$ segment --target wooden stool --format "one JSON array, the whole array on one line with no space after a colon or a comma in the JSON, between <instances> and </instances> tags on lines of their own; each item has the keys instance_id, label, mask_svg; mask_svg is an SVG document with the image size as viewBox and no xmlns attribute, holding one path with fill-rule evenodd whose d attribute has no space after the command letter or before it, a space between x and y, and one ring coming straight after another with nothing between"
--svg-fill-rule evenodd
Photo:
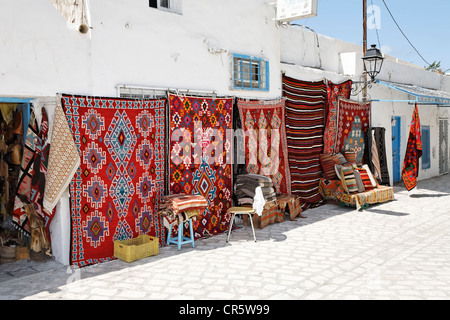
<instances>
[{"instance_id":1,"label":"wooden stool","mask_svg":"<svg viewBox=\"0 0 450 320\"><path fill-rule=\"evenodd\" d=\"M178 248L178 250L181 250L181 245L184 244L191 243L193 248L195 247L194 240L194 235L193 230L192 219L188 219L179 224L178 229L178 236L176 237L171 237L172 231L172 224L170 224L168 232L167 241L167 245L171 244L169 243L177 244ZM184 225L187 221L189 224L190 234L190 238L186 237L183 236Z\"/></svg>"},{"instance_id":2,"label":"wooden stool","mask_svg":"<svg viewBox=\"0 0 450 320\"><path fill-rule=\"evenodd\" d=\"M242 214L247 214L249 217L253 234L254 240L256 243L255 229L254 231L253 221L253 217L252 217L255 212L254 208L248 207L232 207L227 210L227 213L231 213L232 215L229 226L229 228L226 242L228 242L230 237L233 222L236 215L237 214L244 215Z\"/></svg>"}]
</instances>

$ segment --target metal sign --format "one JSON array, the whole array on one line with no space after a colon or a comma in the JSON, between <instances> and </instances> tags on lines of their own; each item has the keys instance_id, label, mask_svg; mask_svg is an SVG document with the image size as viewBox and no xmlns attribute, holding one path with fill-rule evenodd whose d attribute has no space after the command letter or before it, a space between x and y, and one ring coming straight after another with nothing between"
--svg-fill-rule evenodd
<instances>
[{"instance_id":1,"label":"metal sign","mask_svg":"<svg viewBox=\"0 0 450 320\"><path fill-rule=\"evenodd\" d=\"M317 12L318 2L317 0L277 0L277 21L284 22L312 17L317 16Z\"/></svg>"}]
</instances>

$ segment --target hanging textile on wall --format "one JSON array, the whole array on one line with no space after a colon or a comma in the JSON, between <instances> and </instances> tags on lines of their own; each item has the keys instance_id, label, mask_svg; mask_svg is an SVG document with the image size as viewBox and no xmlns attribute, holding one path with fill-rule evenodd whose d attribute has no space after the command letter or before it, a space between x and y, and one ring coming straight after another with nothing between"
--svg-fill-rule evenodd
<instances>
[{"instance_id":1,"label":"hanging textile on wall","mask_svg":"<svg viewBox=\"0 0 450 320\"><path fill-rule=\"evenodd\" d=\"M48 211L43 208L44 193L46 184L48 161L50 149L50 145L47 141L49 126L47 114L45 108L42 108L42 116L41 125L39 126L33 109L30 110L30 121L26 133L26 137L21 166L14 206L13 221L18 228L29 235L31 232L24 206L28 203L33 204L36 212L43 220L43 224L49 241L50 240L49 227L54 216L55 210Z\"/></svg>"},{"instance_id":2,"label":"hanging textile on wall","mask_svg":"<svg viewBox=\"0 0 450 320\"><path fill-rule=\"evenodd\" d=\"M324 112L327 90L327 86L323 81L315 82L302 81L283 75L283 94L286 98L286 130L289 164L291 175L292 194L299 196L303 210L322 204L323 200L318 190L322 172L319 156L323 150L324 118Z\"/></svg>"},{"instance_id":3,"label":"hanging textile on wall","mask_svg":"<svg viewBox=\"0 0 450 320\"><path fill-rule=\"evenodd\" d=\"M80 156L68 124L66 116L60 103L58 103L56 107L53 121L52 136L52 146L50 150L48 165L47 178L43 202L44 209L50 212L55 208L63 193L69 185L80 164Z\"/></svg>"},{"instance_id":4,"label":"hanging textile on wall","mask_svg":"<svg viewBox=\"0 0 450 320\"><path fill-rule=\"evenodd\" d=\"M386 129L382 127L372 127L365 133L366 153L364 159L364 163L368 164L371 171L377 179L380 185L390 186L390 178L388 168L387 158L386 154L385 137L385 133Z\"/></svg>"},{"instance_id":5,"label":"hanging textile on wall","mask_svg":"<svg viewBox=\"0 0 450 320\"><path fill-rule=\"evenodd\" d=\"M74 140L81 158L80 166L70 183L71 211L72 226L71 263L77 266L84 266L110 260L114 252L114 241L130 239L145 234L158 237L164 243L164 228L157 207L164 191L165 100L136 100L62 95L62 102Z\"/></svg>"},{"instance_id":6,"label":"hanging textile on wall","mask_svg":"<svg viewBox=\"0 0 450 320\"><path fill-rule=\"evenodd\" d=\"M417 104L416 103L412 118L412 119L408 141L406 151L402 172L402 179L408 191L410 191L416 187L417 183L417 179L419 172L419 160L422 155L422 146L420 125L420 121Z\"/></svg>"},{"instance_id":7,"label":"hanging textile on wall","mask_svg":"<svg viewBox=\"0 0 450 320\"><path fill-rule=\"evenodd\" d=\"M338 106L338 102L339 98L349 99L351 91L352 81L348 80L338 84L335 84L328 80L328 92L326 105L325 120L324 143L324 147L323 154L332 154L336 153L334 149L335 145L335 141L337 136L338 124L337 120Z\"/></svg>"},{"instance_id":8,"label":"hanging textile on wall","mask_svg":"<svg viewBox=\"0 0 450 320\"><path fill-rule=\"evenodd\" d=\"M376 143L379 157L380 169L381 175L381 179L380 184L383 185L390 186L390 178L389 174L387 158L386 149L385 135L386 129L382 127L377 127L373 128L373 136Z\"/></svg>"},{"instance_id":9,"label":"hanging textile on wall","mask_svg":"<svg viewBox=\"0 0 450 320\"><path fill-rule=\"evenodd\" d=\"M335 140L334 152L344 154L346 151L357 152L356 161L358 163L362 162L365 149L365 140L364 136L370 125L371 102L359 102L342 98L339 98L338 105L338 112L337 116L338 124L337 137Z\"/></svg>"},{"instance_id":10,"label":"hanging textile on wall","mask_svg":"<svg viewBox=\"0 0 450 320\"><path fill-rule=\"evenodd\" d=\"M248 173L269 176L272 180L275 190L277 194L291 194L290 174L288 158L285 125L285 100L281 99L269 101L249 101L238 99L238 106L241 120L243 124L242 129L245 135L245 155L247 170Z\"/></svg>"},{"instance_id":11,"label":"hanging textile on wall","mask_svg":"<svg viewBox=\"0 0 450 320\"><path fill-rule=\"evenodd\" d=\"M188 194L201 195L206 198L208 205L202 216L194 222L194 236L198 238L222 233L228 229L230 216L227 211L232 205L232 172L231 163L232 155L231 146L233 98L213 98L184 96L169 94L170 118L170 149L169 190L171 194Z\"/></svg>"}]
</instances>

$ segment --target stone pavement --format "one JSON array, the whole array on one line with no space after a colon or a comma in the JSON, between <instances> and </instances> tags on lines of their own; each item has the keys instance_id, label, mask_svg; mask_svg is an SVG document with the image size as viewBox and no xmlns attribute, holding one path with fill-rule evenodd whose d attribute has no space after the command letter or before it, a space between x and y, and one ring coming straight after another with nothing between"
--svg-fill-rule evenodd
<instances>
[{"instance_id":1,"label":"stone pavement","mask_svg":"<svg viewBox=\"0 0 450 320\"><path fill-rule=\"evenodd\" d=\"M395 187L396 201L373 206L361 212L331 204L304 211L306 218L275 224L256 231L258 242L253 243L250 228L243 228L233 232L229 243L225 242L226 234L196 241L196 248L185 244L179 252L175 245L161 248L159 255L128 263L118 260L76 270L53 261L42 263L22 261L0 266L0 299L72 299L91 300L95 299L218 300L235 300L348 299L450 299L450 175L419 182L417 193L410 196L404 187Z\"/></svg>"}]
</instances>

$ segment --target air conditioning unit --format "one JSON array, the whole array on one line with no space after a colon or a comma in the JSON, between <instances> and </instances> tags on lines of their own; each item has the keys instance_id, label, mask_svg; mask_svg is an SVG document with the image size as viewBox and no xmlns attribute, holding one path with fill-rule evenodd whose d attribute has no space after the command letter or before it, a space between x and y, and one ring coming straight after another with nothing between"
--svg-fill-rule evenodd
<instances>
[{"instance_id":1,"label":"air conditioning unit","mask_svg":"<svg viewBox=\"0 0 450 320\"><path fill-rule=\"evenodd\" d=\"M307 18L317 16L318 0L277 0L277 15L276 20L280 22L285 22Z\"/></svg>"}]
</instances>

